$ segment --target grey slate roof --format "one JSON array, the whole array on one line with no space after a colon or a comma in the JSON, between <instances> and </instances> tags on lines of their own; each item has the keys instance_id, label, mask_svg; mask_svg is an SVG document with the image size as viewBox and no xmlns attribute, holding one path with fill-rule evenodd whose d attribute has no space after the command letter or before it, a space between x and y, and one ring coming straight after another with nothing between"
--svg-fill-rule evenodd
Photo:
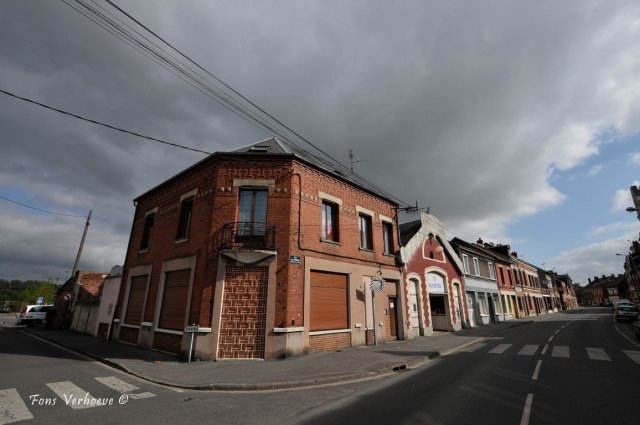
<instances>
[{"instance_id":1,"label":"grey slate roof","mask_svg":"<svg viewBox=\"0 0 640 425\"><path fill-rule=\"evenodd\" d=\"M402 246L405 246L421 228L421 220L417 220L410 222L404 223L399 225L400 231L400 241Z\"/></svg>"}]
</instances>

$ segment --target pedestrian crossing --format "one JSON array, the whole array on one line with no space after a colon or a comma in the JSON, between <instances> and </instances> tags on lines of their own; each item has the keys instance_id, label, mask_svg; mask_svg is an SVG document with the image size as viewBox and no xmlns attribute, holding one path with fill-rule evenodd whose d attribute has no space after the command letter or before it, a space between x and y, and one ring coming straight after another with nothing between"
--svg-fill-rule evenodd
<instances>
[{"instance_id":1,"label":"pedestrian crossing","mask_svg":"<svg viewBox=\"0 0 640 425\"><path fill-rule=\"evenodd\" d=\"M154 397L157 395L143 390L114 376L93 378L105 387L105 395L100 391L100 397L96 397L73 382L69 381L52 382L43 384L44 388L40 391L31 391L36 394L28 394L24 391L20 391L16 388L0 389L0 425L8 424L35 418L32 410L63 406L75 410L95 408L103 406L128 404L129 400L137 400Z\"/></svg>"},{"instance_id":2,"label":"pedestrian crossing","mask_svg":"<svg viewBox=\"0 0 640 425\"><path fill-rule=\"evenodd\" d=\"M585 355L589 360L605 362L611 362L613 353L608 353L604 348L596 347L572 347L561 345L552 345L548 344L544 345L529 344L521 346L505 343L498 344L492 347L487 342L479 342L470 345L459 351L468 353L477 352L485 352L490 355L498 355L511 353L515 352L517 356L524 356L529 357L539 355L543 356L548 355L553 358L564 359L569 359L576 356L581 356ZM629 359L636 364L640 365L640 350L621 350L626 356Z\"/></svg>"}]
</instances>

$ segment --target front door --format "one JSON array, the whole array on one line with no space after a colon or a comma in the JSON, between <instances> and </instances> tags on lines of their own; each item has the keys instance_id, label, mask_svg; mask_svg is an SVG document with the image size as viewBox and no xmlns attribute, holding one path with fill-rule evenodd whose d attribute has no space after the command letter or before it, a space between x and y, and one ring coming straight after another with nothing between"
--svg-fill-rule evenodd
<instances>
[{"instance_id":1,"label":"front door","mask_svg":"<svg viewBox=\"0 0 640 425\"><path fill-rule=\"evenodd\" d=\"M475 313L474 309L475 303L475 296L474 298L475 293L471 292L467 292L467 296L468 312L470 324L471 326L475 326L476 325L475 318Z\"/></svg>"},{"instance_id":2,"label":"front door","mask_svg":"<svg viewBox=\"0 0 640 425\"><path fill-rule=\"evenodd\" d=\"M413 281L409 281L407 286L408 286L409 315L410 328L414 329L420 329L419 311L418 298L416 287L416 283Z\"/></svg>"},{"instance_id":3,"label":"front door","mask_svg":"<svg viewBox=\"0 0 640 425\"><path fill-rule=\"evenodd\" d=\"M390 330L392 339L397 339L398 334L397 323L397 318L396 307L397 297L388 297L389 303L389 308L388 312L390 321Z\"/></svg>"}]
</instances>

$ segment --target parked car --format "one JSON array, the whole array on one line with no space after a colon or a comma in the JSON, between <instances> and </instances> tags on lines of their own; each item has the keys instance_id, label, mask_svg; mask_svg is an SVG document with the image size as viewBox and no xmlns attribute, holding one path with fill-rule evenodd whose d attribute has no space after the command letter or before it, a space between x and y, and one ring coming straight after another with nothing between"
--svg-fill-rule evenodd
<instances>
[{"instance_id":1,"label":"parked car","mask_svg":"<svg viewBox=\"0 0 640 425\"><path fill-rule=\"evenodd\" d=\"M640 340L640 314L632 324L633 330L637 338Z\"/></svg>"},{"instance_id":2,"label":"parked car","mask_svg":"<svg viewBox=\"0 0 640 425\"><path fill-rule=\"evenodd\" d=\"M614 318L616 321L629 320L633 320L637 319L638 315L638 311L637 307L633 304L627 303L617 303L614 312Z\"/></svg>"},{"instance_id":3,"label":"parked car","mask_svg":"<svg viewBox=\"0 0 640 425\"><path fill-rule=\"evenodd\" d=\"M43 325L41 324L46 324L46 317L48 309L55 309L54 305L26 305L23 309L19 316L19 321L15 324L21 325L30 326L28 327Z\"/></svg>"},{"instance_id":4,"label":"parked car","mask_svg":"<svg viewBox=\"0 0 640 425\"><path fill-rule=\"evenodd\" d=\"M10 307L7 305L1 305L0 308L0 313L9 313L10 311Z\"/></svg>"}]
</instances>

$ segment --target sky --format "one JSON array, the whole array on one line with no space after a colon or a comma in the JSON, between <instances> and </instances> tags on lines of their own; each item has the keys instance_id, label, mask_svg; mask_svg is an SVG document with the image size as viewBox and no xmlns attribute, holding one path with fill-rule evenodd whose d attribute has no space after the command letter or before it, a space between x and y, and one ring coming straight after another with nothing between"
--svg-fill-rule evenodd
<instances>
[{"instance_id":1,"label":"sky","mask_svg":"<svg viewBox=\"0 0 640 425\"><path fill-rule=\"evenodd\" d=\"M520 257L543 268L569 274L584 285L589 277L621 273L630 241L639 239L640 221L624 209L632 204L629 187L640 184L640 5L635 1L360 1L235 1L183 2L168 1L114 0L117 5L247 98L348 166L350 149L360 160L354 170L402 201L427 209L444 223L452 237L510 244ZM94 211L79 268L102 272L123 263L132 222L135 197L201 159L206 155L163 145L81 121L0 93L0 197L0 278L63 281L72 268L89 209ZM238 116L77 12L75 1L6 0L0 9L0 89L44 104L134 132L209 152L233 150L270 137L274 134ZM151 37L105 1L91 3ZM400 221L418 220L419 215L405 215ZM65 215L42 212L16 203L36 208Z\"/></svg>"}]
</instances>

